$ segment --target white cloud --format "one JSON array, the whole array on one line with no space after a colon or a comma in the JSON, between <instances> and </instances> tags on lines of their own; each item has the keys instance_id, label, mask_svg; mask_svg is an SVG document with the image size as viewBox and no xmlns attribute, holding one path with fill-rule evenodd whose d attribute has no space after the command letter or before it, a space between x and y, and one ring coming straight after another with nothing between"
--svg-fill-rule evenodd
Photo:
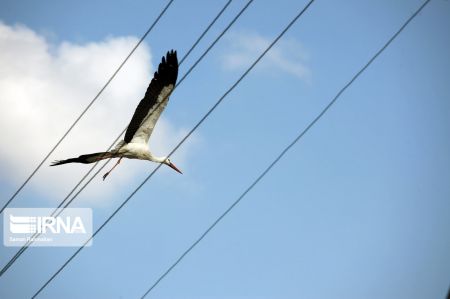
<instances>
[{"instance_id":1,"label":"white cloud","mask_svg":"<svg viewBox=\"0 0 450 299\"><path fill-rule=\"evenodd\" d=\"M8 26L0 22L0 126L3 134L0 143L0 180L13 186L19 186L68 128L99 90L137 41L136 37L110 37L103 41L81 45L65 42L58 45L52 45L42 36L24 26ZM127 125L138 102L144 94L153 72L150 66L151 56L149 47L143 43L118 75L66 139L31 181L29 187L50 199L61 200L91 165L71 164L55 167L47 167L51 160L68 158L87 153L102 151L106 149L122 129ZM94 180L85 195L90 199L106 198L124 185L129 184L133 177L150 169L149 162L125 160L106 181L102 182L100 177ZM166 155L187 130L173 126L164 116L158 123L150 142L152 150L158 155ZM186 146L173 159L183 169L183 158L186 154Z\"/></svg>"},{"instance_id":2,"label":"white cloud","mask_svg":"<svg viewBox=\"0 0 450 299\"><path fill-rule=\"evenodd\" d=\"M296 40L292 39L282 39L271 49L259 63L258 67L265 70L271 71L275 70L287 73L296 77L307 83L311 83L311 71L306 64L309 58L306 50L301 43ZM256 33L242 32L230 34L228 39L229 47L223 57L222 62L224 69L229 70L243 69L249 67L254 61L270 44L273 40Z\"/></svg>"}]
</instances>

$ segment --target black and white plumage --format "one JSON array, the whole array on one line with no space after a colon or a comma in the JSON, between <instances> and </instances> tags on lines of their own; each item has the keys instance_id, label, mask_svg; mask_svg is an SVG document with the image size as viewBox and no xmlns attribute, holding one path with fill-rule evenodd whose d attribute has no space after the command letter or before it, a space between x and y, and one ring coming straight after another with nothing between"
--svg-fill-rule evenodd
<instances>
[{"instance_id":1,"label":"black and white plumage","mask_svg":"<svg viewBox=\"0 0 450 299\"><path fill-rule=\"evenodd\" d=\"M128 126L123 140L118 143L112 151L82 155L76 158L72 158L53 162L51 166L61 165L68 163L82 163L87 164L110 158L120 158L112 169L103 176L103 179L119 164L122 158L147 160L168 165L181 174L181 171L166 157L156 157L148 150L148 141L157 121L168 103L169 97L175 86L178 74L178 63L176 51L170 50L163 58L143 98L138 105Z\"/></svg>"}]
</instances>

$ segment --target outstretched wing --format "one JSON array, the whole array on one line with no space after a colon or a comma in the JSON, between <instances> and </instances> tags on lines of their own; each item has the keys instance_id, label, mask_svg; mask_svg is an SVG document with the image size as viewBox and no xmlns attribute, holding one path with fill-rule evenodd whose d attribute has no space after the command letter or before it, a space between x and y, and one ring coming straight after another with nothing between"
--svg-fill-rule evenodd
<instances>
[{"instance_id":1,"label":"outstretched wing","mask_svg":"<svg viewBox=\"0 0 450 299\"><path fill-rule=\"evenodd\" d=\"M57 160L53 162L50 166L55 166L70 163L80 163L87 164L97 162L102 160L105 159L117 157L117 153L107 152L100 152L98 153L97 153L82 155L76 158L72 158L63 160Z\"/></svg>"},{"instance_id":2,"label":"outstretched wing","mask_svg":"<svg viewBox=\"0 0 450 299\"><path fill-rule=\"evenodd\" d=\"M169 96L173 90L177 79L178 71L178 63L176 51L171 50L162 58L162 62L159 65L158 70L154 75L144 97L140 102L136 109L125 134L124 141L127 143L147 143L156 123L167 104Z\"/></svg>"}]
</instances>

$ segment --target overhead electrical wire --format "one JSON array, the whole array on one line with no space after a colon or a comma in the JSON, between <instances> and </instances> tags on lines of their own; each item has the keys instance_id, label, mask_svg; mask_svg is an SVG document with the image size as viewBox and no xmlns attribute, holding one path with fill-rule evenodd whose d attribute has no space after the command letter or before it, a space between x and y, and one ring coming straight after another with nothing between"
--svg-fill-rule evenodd
<instances>
[{"instance_id":1,"label":"overhead electrical wire","mask_svg":"<svg viewBox=\"0 0 450 299\"><path fill-rule=\"evenodd\" d=\"M187 250L183 253L167 271L163 273L157 281L144 293L143 298L188 254L192 250L251 190L279 161L314 125L326 113L342 94L376 59L397 37L431 0L426 0L408 19L400 28L352 78L336 95L314 120L286 147L282 151L257 178L238 198ZM288 25L270 45L241 76L224 94L200 120L169 154L170 157L219 105L223 100L246 76L273 46L307 9L315 0L311 0L303 9ZM155 169L127 198L99 228L95 232L91 238L87 240L85 244L101 231L101 230L139 190L158 169L162 165L158 165ZM82 245L58 270L33 296L34 299L64 268L84 247Z\"/></svg>"},{"instance_id":2,"label":"overhead electrical wire","mask_svg":"<svg viewBox=\"0 0 450 299\"><path fill-rule=\"evenodd\" d=\"M50 156L67 136L77 124L84 115L92 106L121 69L151 31L165 13L170 6L174 0L170 0L152 24L134 47L105 84L96 95L89 103L71 125L68 129L48 153L22 184L14 193L3 206L0 211L0 215L4 210L14 199L26 185L41 167Z\"/></svg>"},{"instance_id":3,"label":"overhead electrical wire","mask_svg":"<svg viewBox=\"0 0 450 299\"><path fill-rule=\"evenodd\" d=\"M216 102L196 124L183 138L168 155L169 158L197 129L231 92L248 74L259 62L287 31L309 7L315 0L310 0L308 3L291 21L282 31L263 52L241 76L237 80ZM83 245L77 249L67 261L47 280L33 296L32 298L34 298L41 293L44 288L57 276L84 247L87 243L99 233L106 225L125 205L154 174L161 167L160 163L146 178L119 206L103 223Z\"/></svg>"},{"instance_id":4,"label":"overhead electrical wire","mask_svg":"<svg viewBox=\"0 0 450 299\"><path fill-rule=\"evenodd\" d=\"M308 126L297 135L292 142L287 145L280 153L249 186L204 232L200 237L193 242L191 246L187 248L173 264L157 279L143 295L141 299L145 298L187 255L193 249L198 245L215 226L235 208L238 204L267 174L283 157L323 116L333 105L344 92L376 59L397 37L406 27L420 12L431 0L426 0L407 20L400 28L376 53L351 79L322 110L308 125Z\"/></svg>"}]
</instances>

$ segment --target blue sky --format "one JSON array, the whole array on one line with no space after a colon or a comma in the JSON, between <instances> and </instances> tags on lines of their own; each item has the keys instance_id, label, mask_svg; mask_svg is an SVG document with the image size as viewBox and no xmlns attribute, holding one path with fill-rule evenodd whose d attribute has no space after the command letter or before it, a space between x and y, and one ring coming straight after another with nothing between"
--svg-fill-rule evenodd
<instances>
[{"instance_id":1,"label":"blue sky","mask_svg":"<svg viewBox=\"0 0 450 299\"><path fill-rule=\"evenodd\" d=\"M448 84L450 77L450 5L448 1L433 0L375 62L256 188L162 281L149 297L164 298L444 298L450 285L450 141L450 88ZM423 2L412 1L316 1L261 63L235 89L172 160L185 172L182 176L169 169L161 169L95 238L92 246L83 250L39 296L43 298L139 298L167 267L235 200L268 164L299 133ZM0 5L2 69L0 73L2 117L0 195L4 203L106 81L109 75L163 8L166 1L45 1L1 1ZM262 49L307 2L301 1L255 1L225 36L173 94L154 142L158 154L165 155L245 70ZM182 56L226 1L176 1L113 83L53 155L51 160L105 149L127 123L161 56L172 47ZM0 280L0 298L29 298L76 249L72 248L29 248ZM72 206L94 208L94 227L98 227L156 165L144 162L126 160L104 183L97 177ZM12 207L44 207L57 205L88 167L70 165L57 169L44 167L14 201ZM180 69L181 76L246 2L234 2ZM0 264L4 265L18 249L1 247ZM11 144L21 144L23 149L11 150Z\"/></svg>"}]
</instances>

